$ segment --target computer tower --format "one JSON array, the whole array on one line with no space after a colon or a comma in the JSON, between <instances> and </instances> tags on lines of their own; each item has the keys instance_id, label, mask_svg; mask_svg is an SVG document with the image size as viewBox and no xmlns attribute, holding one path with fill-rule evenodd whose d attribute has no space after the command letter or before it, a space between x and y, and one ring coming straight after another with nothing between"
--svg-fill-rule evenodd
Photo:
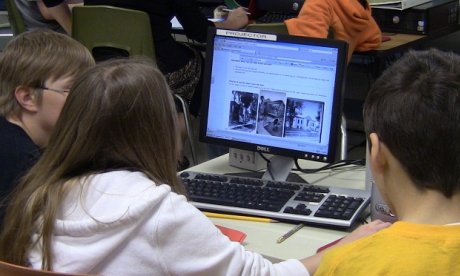
<instances>
[{"instance_id":1,"label":"computer tower","mask_svg":"<svg viewBox=\"0 0 460 276\"><path fill-rule=\"evenodd\" d=\"M434 0L408 9L400 10L372 7L372 14L374 18L383 32L389 32L424 35L434 35L458 29L458 14L459 0Z\"/></svg>"}]
</instances>

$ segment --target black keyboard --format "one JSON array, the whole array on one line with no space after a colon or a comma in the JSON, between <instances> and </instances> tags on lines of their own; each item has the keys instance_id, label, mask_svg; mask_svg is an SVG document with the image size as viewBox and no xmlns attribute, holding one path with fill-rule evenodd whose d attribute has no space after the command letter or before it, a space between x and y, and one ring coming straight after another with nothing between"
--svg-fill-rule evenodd
<instances>
[{"instance_id":1,"label":"black keyboard","mask_svg":"<svg viewBox=\"0 0 460 276\"><path fill-rule=\"evenodd\" d=\"M290 13L274 12L267 12L267 13L260 17L256 19L256 23L280 23L285 21L285 20L293 18L297 16L297 14Z\"/></svg>"},{"instance_id":2,"label":"black keyboard","mask_svg":"<svg viewBox=\"0 0 460 276\"><path fill-rule=\"evenodd\" d=\"M236 176L193 172L188 171L180 174L192 204L202 210L233 213L265 217L283 221L291 221L342 227L350 227L370 202L370 191L320 186L294 182L281 182Z\"/></svg>"}]
</instances>

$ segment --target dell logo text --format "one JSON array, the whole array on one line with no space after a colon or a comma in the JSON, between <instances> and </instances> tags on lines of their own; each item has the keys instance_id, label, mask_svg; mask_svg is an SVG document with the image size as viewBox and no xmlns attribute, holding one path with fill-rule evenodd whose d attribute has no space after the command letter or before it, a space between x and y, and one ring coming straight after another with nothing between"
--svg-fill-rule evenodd
<instances>
[{"instance_id":1,"label":"dell logo text","mask_svg":"<svg viewBox=\"0 0 460 276\"><path fill-rule=\"evenodd\" d=\"M269 147L263 146L257 146L257 151L261 151L264 152L269 153L270 151Z\"/></svg>"}]
</instances>

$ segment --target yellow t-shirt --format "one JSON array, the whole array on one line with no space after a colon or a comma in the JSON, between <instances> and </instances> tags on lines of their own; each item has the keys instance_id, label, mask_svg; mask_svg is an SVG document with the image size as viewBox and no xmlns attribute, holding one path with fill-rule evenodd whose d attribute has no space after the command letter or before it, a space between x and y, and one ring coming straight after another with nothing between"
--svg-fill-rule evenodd
<instances>
[{"instance_id":1,"label":"yellow t-shirt","mask_svg":"<svg viewBox=\"0 0 460 276\"><path fill-rule=\"evenodd\" d=\"M325 254L315 275L396 275L460 275L460 225L426 225L403 222L395 222L392 226L364 239L336 248Z\"/></svg>"}]
</instances>

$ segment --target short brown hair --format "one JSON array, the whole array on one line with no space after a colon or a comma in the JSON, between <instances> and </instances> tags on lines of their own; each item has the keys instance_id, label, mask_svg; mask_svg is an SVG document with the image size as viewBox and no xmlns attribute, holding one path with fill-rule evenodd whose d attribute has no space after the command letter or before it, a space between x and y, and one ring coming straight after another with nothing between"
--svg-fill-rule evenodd
<instances>
[{"instance_id":1,"label":"short brown hair","mask_svg":"<svg viewBox=\"0 0 460 276\"><path fill-rule=\"evenodd\" d=\"M440 191L448 198L460 191L460 55L453 53L433 49L426 51L410 51L384 72L374 84L369 93L364 105L364 126L367 134L375 133L402 165L414 184L421 190L427 189Z\"/></svg>"},{"instance_id":2,"label":"short brown hair","mask_svg":"<svg viewBox=\"0 0 460 276\"><path fill-rule=\"evenodd\" d=\"M0 116L8 116L19 111L20 108L15 99L15 91L18 86L24 86L32 88L43 87L47 80L55 80L71 76L76 76L81 72L95 64L94 60L89 51L81 44L67 35L44 29L37 29L20 34L14 38L7 44L0 57ZM37 90L38 98L41 98L41 90Z\"/></svg>"}]
</instances>

